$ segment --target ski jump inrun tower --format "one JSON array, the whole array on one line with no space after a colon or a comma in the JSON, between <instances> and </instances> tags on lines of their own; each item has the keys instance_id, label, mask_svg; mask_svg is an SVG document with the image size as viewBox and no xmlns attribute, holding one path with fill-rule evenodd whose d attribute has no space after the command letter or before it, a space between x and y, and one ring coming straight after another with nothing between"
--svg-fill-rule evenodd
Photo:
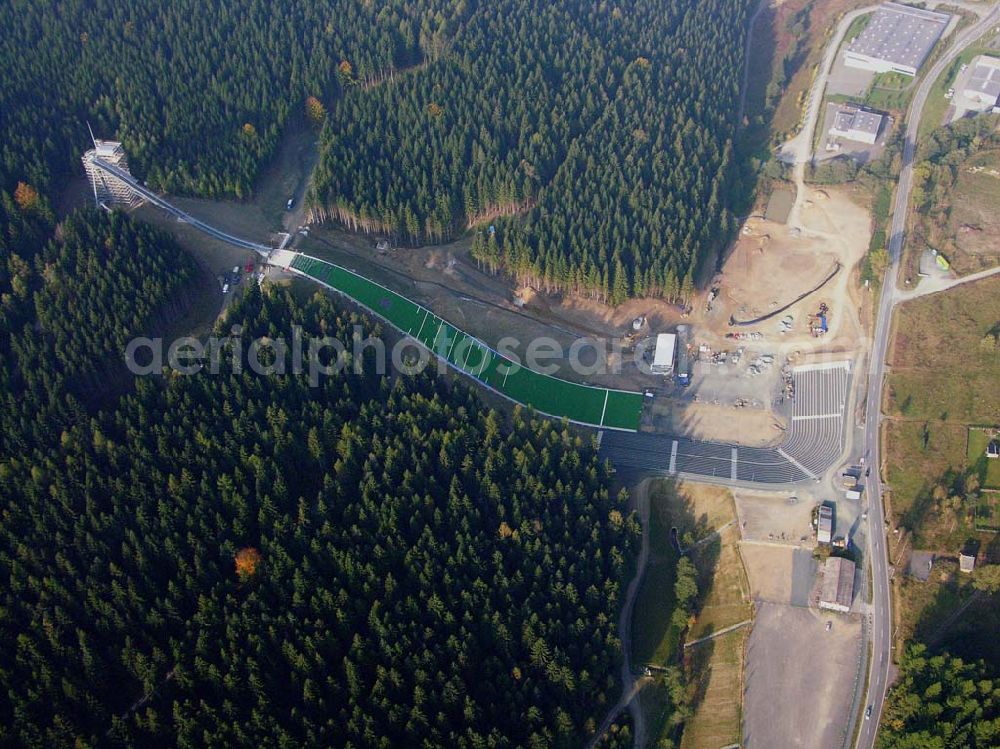
<instances>
[{"instance_id":1,"label":"ski jump inrun tower","mask_svg":"<svg viewBox=\"0 0 1000 749\"><path fill-rule=\"evenodd\" d=\"M126 183L98 167L94 161L98 159L130 174L126 154L120 142L95 139L91 130L94 148L86 151L82 158L84 168L94 195L97 206L110 209L114 206L121 206L131 208L143 202L141 197Z\"/></svg>"}]
</instances>

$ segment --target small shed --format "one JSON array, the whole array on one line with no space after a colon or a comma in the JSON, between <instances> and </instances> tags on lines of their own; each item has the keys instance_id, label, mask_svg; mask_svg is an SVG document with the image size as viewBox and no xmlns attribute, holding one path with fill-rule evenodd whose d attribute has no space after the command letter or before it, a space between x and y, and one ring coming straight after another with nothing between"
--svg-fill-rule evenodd
<instances>
[{"instance_id":1,"label":"small shed","mask_svg":"<svg viewBox=\"0 0 1000 749\"><path fill-rule=\"evenodd\" d=\"M1000 440L996 439L991 439L987 445L986 454L987 458L995 459L996 458L1000 458Z\"/></svg>"},{"instance_id":2,"label":"small shed","mask_svg":"<svg viewBox=\"0 0 1000 749\"><path fill-rule=\"evenodd\" d=\"M959 557L960 571L966 573L972 573L975 568L976 556L969 554L961 553Z\"/></svg>"}]
</instances>

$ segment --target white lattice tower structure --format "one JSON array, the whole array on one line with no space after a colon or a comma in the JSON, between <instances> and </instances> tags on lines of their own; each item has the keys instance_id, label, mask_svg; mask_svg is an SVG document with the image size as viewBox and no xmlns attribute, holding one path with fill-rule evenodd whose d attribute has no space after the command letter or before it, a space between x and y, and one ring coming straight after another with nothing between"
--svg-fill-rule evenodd
<instances>
[{"instance_id":1,"label":"white lattice tower structure","mask_svg":"<svg viewBox=\"0 0 1000 749\"><path fill-rule=\"evenodd\" d=\"M83 164L97 204L108 208L117 205L131 208L141 203L142 199L127 183L99 168L94 162L98 159L130 174L126 154L120 142L94 139L94 148L87 151L83 156Z\"/></svg>"}]
</instances>

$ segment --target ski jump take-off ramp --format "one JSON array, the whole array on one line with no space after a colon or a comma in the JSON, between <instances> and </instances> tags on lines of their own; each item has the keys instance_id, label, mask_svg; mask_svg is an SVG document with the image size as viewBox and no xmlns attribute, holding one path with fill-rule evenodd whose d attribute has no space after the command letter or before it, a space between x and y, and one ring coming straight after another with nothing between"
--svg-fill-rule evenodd
<instances>
[{"instance_id":1,"label":"ski jump take-off ramp","mask_svg":"<svg viewBox=\"0 0 1000 749\"><path fill-rule=\"evenodd\" d=\"M128 172L95 158L94 165L131 187L139 196L211 237L261 254L270 265L312 280L343 295L408 336L452 368L511 401L531 407L543 415L602 430L601 453L620 469L637 473L671 475L736 484L784 485L815 481L838 460L843 446L845 413L851 370L850 361L793 368L796 385L787 438L779 447L755 448L639 432L644 400L643 393L578 384L531 370L449 323L426 308L377 283L341 266L304 254L241 239L196 219L146 188Z\"/></svg>"}]
</instances>

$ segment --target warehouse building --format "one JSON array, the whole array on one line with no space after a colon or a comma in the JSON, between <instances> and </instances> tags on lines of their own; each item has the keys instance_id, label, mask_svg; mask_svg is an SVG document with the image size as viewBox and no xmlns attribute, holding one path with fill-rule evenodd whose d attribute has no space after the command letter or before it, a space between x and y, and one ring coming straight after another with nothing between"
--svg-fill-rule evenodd
<instances>
[{"instance_id":1,"label":"warehouse building","mask_svg":"<svg viewBox=\"0 0 1000 749\"><path fill-rule=\"evenodd\" d=\"M980 111L987 111L996 106L1000 100L1000 58L996 58L982 55L973 60L970 64L971 72L962 93L966 101L967 106L974 107Z\"/></svg>"},{"instance_id":2,"label":"warehouse building","mask_svg":"<svg viewBox=\"0 0 1000 749\"><path fill-rule=\"evenodd\" d=\"M829 135L868 144L875 144L882 126L883 115L853 106L848 105L838 109L834 116L833 124L829 131Z\"/></svg>"},{"instance_id":3,"label":"warehouse building","mask_svg":"<svg viewBox=\"0 0 1000 749\"><path fill-rule=\"evenodd\" d=\"M875 11L869 23L859 36L849 42L845 55L844 61L847 66L882 73L894 72L914 76L952 19L950 15L902 5L890 2L883 5Z\"/></svg>"},{"instance_id":4,"label":"warehouse building","mask_svg":"<svg viewBox=\"0 0 1000 749\"><path fill-rule=\"evenodd\" d=\"M856 565L853 561L839 557L829 557L825 563L819 604L820 608L846 613L850 611L853 598L853 590Z\"/></svg>"}]
</instances>

